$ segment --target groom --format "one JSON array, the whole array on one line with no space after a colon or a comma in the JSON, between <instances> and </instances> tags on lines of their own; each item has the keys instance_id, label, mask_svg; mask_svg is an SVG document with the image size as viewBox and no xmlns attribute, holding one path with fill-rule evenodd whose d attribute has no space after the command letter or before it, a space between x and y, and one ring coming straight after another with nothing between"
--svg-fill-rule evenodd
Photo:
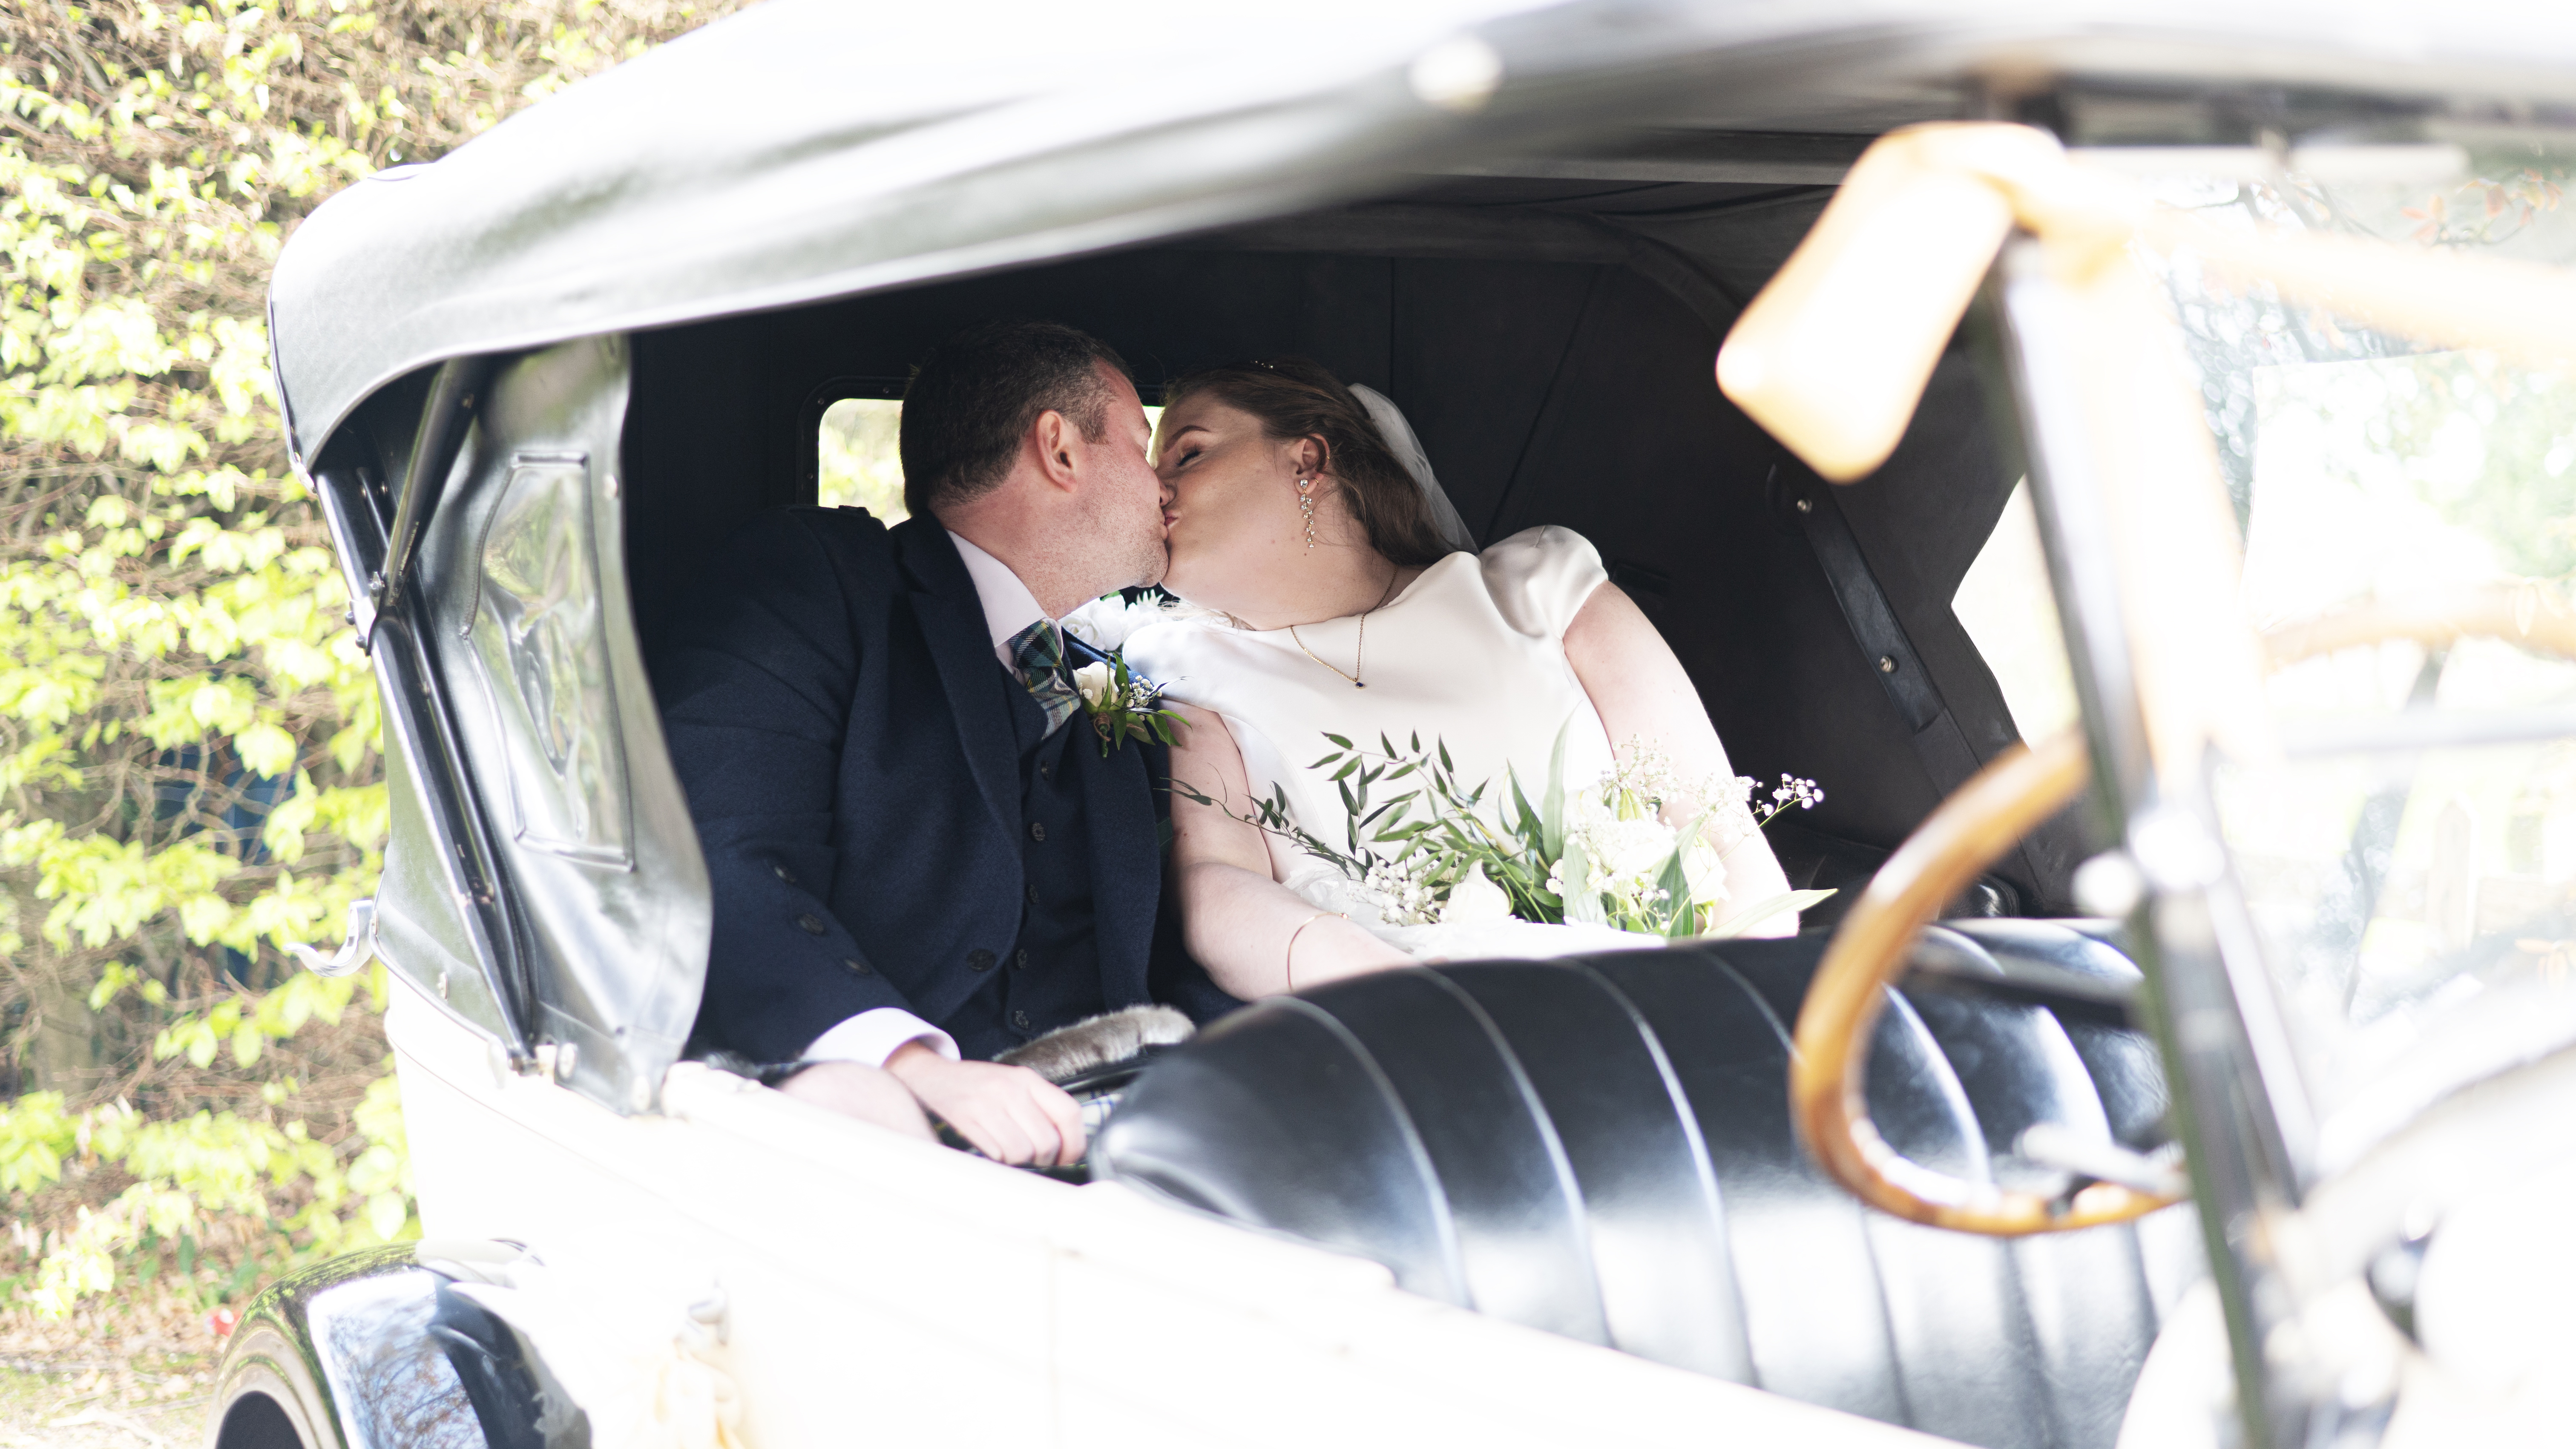
<instances>
[{"instance_id":1,"label":"groom","mask_svg":"<svg viewBox=\"0 0 2576 1449\"><path fill-rule=\"evenodd\" d=\"M1052 323L991 323L956 334L920 364L904 398L900 444L910 519L890 529L855 509L792 509L766 515L723 546L701 591L704 610L672 635L657 669L667 741L707 858L714 932L694 1043L776 1063L803 1062L781 1089L837 1109L919 1131L915 1099L990 1155L1010 1162L1071 1162L1084 1148L1077 1104L1034 1073L989 1058L1083 1017L1145 1002L1160 883L1159 828L1152 784L1167 767L1133 741L1105 756L1071 683L1055 621L1102 593L1161 580L1167 564L1162 490L1146 456L1151 432L1123 362L1101 341ZM1163 985L1201 1009L1213 989L1203 979Z\"/></svg>"}]
</instances>

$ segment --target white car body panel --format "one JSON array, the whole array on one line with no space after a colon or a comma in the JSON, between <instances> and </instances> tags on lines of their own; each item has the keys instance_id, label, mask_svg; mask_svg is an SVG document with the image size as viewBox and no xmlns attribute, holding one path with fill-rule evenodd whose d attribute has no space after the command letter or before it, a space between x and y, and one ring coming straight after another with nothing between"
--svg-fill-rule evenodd
<instances>
[{"instance_id":1,"label":"white car body panel","mask_svg":"<svg viewBox=\"0 0 2576 1449\"><path fill-rule=\"evenodd\" d=\"M1142 1445L1479 1444L1796 1445L1803 1449L1880 1449L1951 1442L1494 1320L1401 1292L1383 1267L1194 1217L1111 1185L1072 1187L849 1120L692 1063L676 1068L664 1091L669 1115L622 1117L540 1077L497 1072L485 1041L397 977L389 1015L426 1230L435 1239L513 1239L574 1280L665 1285L672 1332L681 1330L692 1284L715 1284L725 1301L724 1341L706 1356L739 1387L743 1439L761 1449L852 1443ZM621 1406L585 1403L601 1429L622 1421Z\"/></svg>"}]
</instances>

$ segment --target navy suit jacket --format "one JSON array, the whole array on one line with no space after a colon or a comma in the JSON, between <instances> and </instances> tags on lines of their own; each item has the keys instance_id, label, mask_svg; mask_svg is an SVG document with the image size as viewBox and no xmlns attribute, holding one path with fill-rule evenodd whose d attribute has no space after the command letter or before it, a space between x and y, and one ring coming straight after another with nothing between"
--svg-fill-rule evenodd
<instances>
[{"instance_id":1,"label":"navy suit jacket","mask_svg":"<svg viewBox=\"0 0 2576 1449\"><path fill-rule=\"evenodd\" d=\"M969 962L1008 959L1021 919L1023 814L1008 692L1021 686L997 663L980 599L947 531L927 518L888 528L860 509L796 508L765 514L723 546L684 620L659 651L655 674L669 749L697 827L713 890L713 941L694 1041L768 1061L793 1060L822 1031L869 1008L898 1007L940 1024L987 979ZM1169 921L1158 933L1166 752L1127 745L1106 758L1080 740L1063 758L1080 761L1102 1000L1112 1009L1162 998L1203 1020L1232 1004L1181 951Z\"/></svg>"}]
</instances>

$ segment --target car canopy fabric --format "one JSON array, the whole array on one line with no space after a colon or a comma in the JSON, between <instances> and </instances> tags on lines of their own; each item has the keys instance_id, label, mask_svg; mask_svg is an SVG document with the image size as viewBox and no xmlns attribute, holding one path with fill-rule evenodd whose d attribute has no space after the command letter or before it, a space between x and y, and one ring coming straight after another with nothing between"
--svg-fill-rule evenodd
<instances>
[{"instance_id":1,"label":"car canopy fabric","mask_svg":"<svg viewBox=\"0 0 2576 1449\"><path fill-rule=\"evenodd\" d=\"M1729 131L1869 131L1958 110L1975 76L2057 74L2269 80L2422 93L2456 85L2550 103L2576 99L2576 26L2554 7L2507 4L2410 15L2331 4L2025 5L1968 0L1644 3L1633 0L1312 0L1300 5L1037 4L1006 0L911 6L768 0L535 105L433 165L396 166L331 198L297 229L278 261L270 296L274 355L297 459L310 462L349 412L384 383L441 360L810 301L1223 226L1385 186L1388 177L1506 148L1548 146L1623 124Z\"/></svg>"}]
</instances>

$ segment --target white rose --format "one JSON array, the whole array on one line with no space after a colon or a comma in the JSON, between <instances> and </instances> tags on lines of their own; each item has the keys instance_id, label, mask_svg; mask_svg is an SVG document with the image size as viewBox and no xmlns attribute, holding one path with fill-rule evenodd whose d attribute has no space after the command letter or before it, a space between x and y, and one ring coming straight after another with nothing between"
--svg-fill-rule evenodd
<instances>
[{"instance_id":1,"label":"white rose","mask_svg":"<svg viewBox=\"0 0 2576 1449\"><path fill-rule=\"evenodd\" d=\"M1089 602L1062 619L1060 623L1064 631L1104 651L1120 649L1138 626L1150 620L1139 611L1133 609L1116 593Z\"/></svg>"},{"instance_id":2,"label":"white rose","mask_svg":"<svg viewBox=\"0 0 2576 1449\"><path fill-rule=\"evenodd\" d=\"M1658 874L1674 848L1674 833L1659 821L1651 819L1612 820L1595 823L1583 832L1588 852L1599 873L1608 878L1646 880Z\"/></svg>"},{"instance_id":3,"label":"white rose","mask_svg":"<svg viewBox=\"0 0 2576 1449\"><path fill-rule=\"evenodd\" d=\"M1110 594L1086 604L1060 621L1065 631L1104 651L1122 650L1133 635L1150 625L1195 619L1223 620L1223 613L1152 594L1130 605L1118 594Z\"/></svg>"},{"instance_id":4,"label":"white rose","mask_svg":"<svg viewBox=\"0 0 2576 1449\"><path fill-rule=\"evenodd\" d=\"M1476 925L1497 923L1511 918L1510 902L1504 891L1486 877L1480 862L1471 866L1468 875L1453 886L1440 914L1441 924Z\"/></svg>"},{"instance_id":5,"label":"white rose","mask_svg":"<svg viewBox=\"0 0 2576 1449\"><path fill-rule=\"evenodd\" d=\"M1088 707L1096 711L1100 709L1111 690L1112 672L1110 665L1105 662L1095 662L1081 667L1075 671L1074 678L1077 689Z\"/></svg>"}]
</instances>

